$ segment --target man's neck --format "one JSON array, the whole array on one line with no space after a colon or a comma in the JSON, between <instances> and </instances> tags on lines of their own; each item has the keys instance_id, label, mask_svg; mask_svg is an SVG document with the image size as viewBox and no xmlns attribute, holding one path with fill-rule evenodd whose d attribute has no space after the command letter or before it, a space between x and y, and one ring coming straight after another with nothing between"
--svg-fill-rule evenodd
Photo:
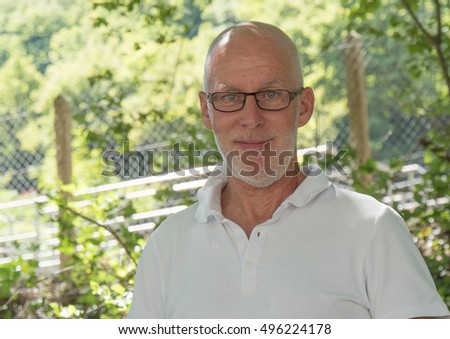
<instances>
[{"instance_id":1,"label":"man's neck","mask_svg":"<svg viewBox=\"0 0 450 339\"><path fill-rule=\"evenodd\" d=\"M295 191L298 186L305 179L305 175L299 170L295 175L284 176L269 186L261 188L253 186L241 180L234 177L229 178L225 187L222 192L221 200L222 208L222 213L224 217L234 222L240 226L249 238L253 229L258 225L270 219L284 200Z\"/></svg>"}]
</instances>

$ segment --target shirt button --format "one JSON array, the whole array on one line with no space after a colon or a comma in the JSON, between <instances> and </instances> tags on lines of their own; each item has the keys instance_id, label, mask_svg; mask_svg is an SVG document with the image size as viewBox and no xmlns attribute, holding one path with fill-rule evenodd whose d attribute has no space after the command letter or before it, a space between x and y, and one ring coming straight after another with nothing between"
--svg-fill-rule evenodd
<instances>
[{"instance_id":1,"label":"shirt button","mask_svg":"<svg viewBox=\"0 0 450 339\"><path fill-rule=\"evenodd\" d=\"M249 261L247 261L245 262L245 266L247 269L251 269L253 267L253 263Z\"/></svg>"}]
</instances>

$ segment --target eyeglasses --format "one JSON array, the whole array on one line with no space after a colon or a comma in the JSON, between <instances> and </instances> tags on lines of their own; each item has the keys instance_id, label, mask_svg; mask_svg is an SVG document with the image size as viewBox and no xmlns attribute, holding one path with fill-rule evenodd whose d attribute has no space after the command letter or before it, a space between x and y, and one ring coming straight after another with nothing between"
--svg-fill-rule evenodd
<instances>
[{"instance_id":1,"label":"eyeglasses","mask_svg":"<svg viewBox=\"0 0 450 339\"><path fill-rule=\"evenodd\" d=\"M288 107L293 99L302 92L303 88L301 88L293 92L281 89L269 90L249 93L237 92L223 92L207 93L207 98L212 104L217 111L226 112L233 112L241 110L245 105L247 96L254 96L258 107L264 110L272 111L276 111L284 109Z\"/></svg>"}]
</instances>

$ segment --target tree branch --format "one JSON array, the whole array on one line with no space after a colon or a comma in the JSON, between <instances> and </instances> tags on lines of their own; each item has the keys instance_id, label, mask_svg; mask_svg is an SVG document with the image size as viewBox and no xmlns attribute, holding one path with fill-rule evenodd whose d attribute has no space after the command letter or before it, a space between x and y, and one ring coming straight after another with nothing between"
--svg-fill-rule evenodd
<instances>
[{"instance_id":1,"label":"tree branch","mask_svg":"<svg viewBox=\"0 0 450 339\"><path fill-rule=\"evenodd\" d=\"M121 239L117 233L110 227L106 225L100 223L87 216L83 215L80 213L67 206L60 206L62 209L66 210L79 217L102 228L103 228L110 232L114 237L121 245L124 249L129 257L133 262L137 267L137 263L136 261L133 257L131 253Z\"/></svg>"},{"instance_id":2,"label":"tree branch","mask_svg":"<svg viewBox=\"0 0 450 339\"><path fill-rule=\"evenodd\" d=\"M436 13L437 23L437 30L436 35L437 43L440 44L442 39L442 26L441 9L439 0L434 0Z\"/></svg>"},{"instance_id":3,"label":"tree branch","mask_svg":"<svg viewBox=\"0 0 450 339\"><path fill-rule=\"evenodd\" d=\"M409 4L406 0L401 0L401 2L408 12L416 24L417 26L434 48L437 54L439 64L443 72L443 75L448 89L448 93L450 93L450 77L449 70L445 56L441 46L442 40L442 23L440 3L439 0L434 0L435 7L436 13L437 27L437 31L435 35L433 35L425 29L425 28L419 20Z\"/></svg>"},{"instance_id":4,"label":"tree branch","mask_svg":"<svg viewBox=\"0 0 450 339\"><path fill-rule=\"evenodd\" d=\"M438 56L438 60L440 64L444 74L444 78L446 82L449 95L450 93L450 76L446 58L442 49L442 38L443 34L442 27L442 22L441 9L439 0L434 0L436 8L436 13L437 25L438 25L436 34L435 39L436 37L436 51Z\"/></svg>"},{"instance_id":5,"label":"tree branch","mask_svg":"<svg viewBox=\"0 0 450 339\"><path fill-rule=\"evenodd\" d=\"M427 31L418 18L407 1L405 0L401 0L401 2L412 18L418 27L430 42L432 42L433 46L435 43L435 36L431 35L430 32Z\"/></svg>"},{"instance_id":6,"label":"tree branch","mask_svg":"<svg viewBox=\"0 0 450 339\"><path fill-rule=\"evenodd\" d=\"M441 46L440 44L436 46L436 51L438 56L438 60L440 64L443 71L444 78L446 82L448 90L449 95L450 93L450 76L448 66L446 61L445 56L441 48Z\"/></svg>"}]
</instances>

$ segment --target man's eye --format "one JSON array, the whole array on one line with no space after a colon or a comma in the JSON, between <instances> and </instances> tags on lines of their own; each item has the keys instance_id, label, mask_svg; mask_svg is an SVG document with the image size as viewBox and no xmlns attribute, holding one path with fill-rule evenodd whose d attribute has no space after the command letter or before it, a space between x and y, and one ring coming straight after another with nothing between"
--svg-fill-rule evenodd
<instances>
[{"instance_id":1,"label":"man's eye","mask_svg":"<svg viewBox=\"0 0 450 339\"><path fill-rule=\"evenodd\" d=\"M233 102L231 101L236 101L238 98L236 94L232 93L225 93L227 94L222 94L219 99L222 101Z\"/></svg>"},{"instance_id":2,"label":"man's eye","mask_svg":"<svg viewBox=\"0 0 450 339\"><path fill-rule=\"evenodd\" d=\"M268 99L276 99L280 96L279 95L278 91L267 91L265 97Z\"/></svg>"}]
</instances>

